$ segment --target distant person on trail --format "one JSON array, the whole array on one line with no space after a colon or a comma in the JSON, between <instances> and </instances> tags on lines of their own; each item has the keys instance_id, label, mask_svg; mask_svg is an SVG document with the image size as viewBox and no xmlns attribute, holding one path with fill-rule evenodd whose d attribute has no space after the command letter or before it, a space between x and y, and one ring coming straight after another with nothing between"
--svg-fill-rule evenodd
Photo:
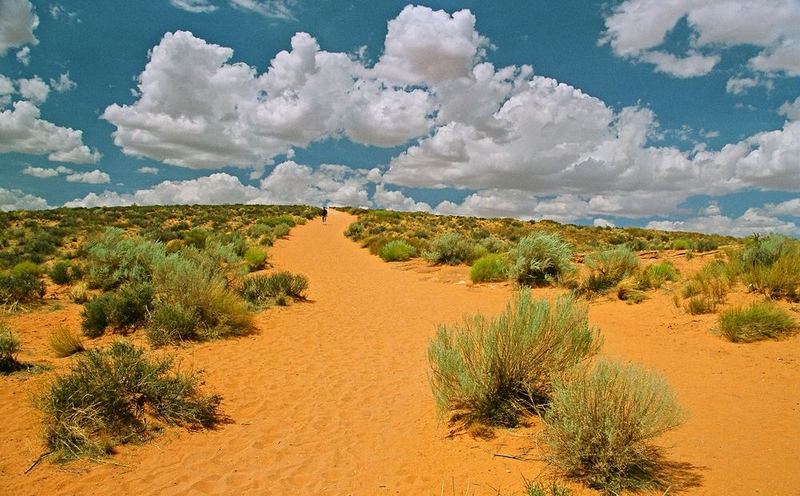
<instances>
[{"instance_id":1,"label":"distant person on trail","mask_svg":"<svg viewBox=\"0 0 800 496\"><path fill-rule=\"evenodd\" d=\"M327 224L326 223L328 212L326 207L323 207L322 212L322 223L325 224Z\"/></svg>"}]
</instances>

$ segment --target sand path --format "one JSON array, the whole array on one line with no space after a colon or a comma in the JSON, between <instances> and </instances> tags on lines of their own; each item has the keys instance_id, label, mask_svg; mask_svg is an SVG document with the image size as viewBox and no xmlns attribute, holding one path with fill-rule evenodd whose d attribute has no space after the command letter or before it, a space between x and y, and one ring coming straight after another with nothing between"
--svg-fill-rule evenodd
<instances>
[{"instance_id":1,"label":"sand path","mask_svg":"<svg viewBox=\"0 0 800 496\"><path fill-rule=\"evenodd\" d=\"M267 311L256 317L260 332L247 338L198 344L175 350L185 363L204 369L208 389L224 395L223 410L233 421L212 432L189 433L174 429L147 445L122 448L110 463L78 471L75 463L63 469L44 462L27 476L21 474L41 451L36 414L24 397L40 378L0 380L0 421L7 428L0 433L0 494L114 494L427 495L473 495L520 494L524 478L536 479L544 469L542 463L495 457L495 453L518 455L531 445L530 430L500 431L494 440L476 440L469 436L447 438L447 427L437 422L427 378L426 347L437 323L455 321L467 312L499 313L511 293L507 285L472 287L462 283L464 267L425 272L383 262L341 235L354 217L333 210L325 227L318 219L293 230L289 240L278 241L270 257L276 268L306 274L310 279L309 301ZM785 341L735 345L710 334L716 316L690 316L673 307L668 295L660 294L635 307L611 299L591 304L590 320L602 329L605 339L603 354L642 363L666 375L689 414L686 424L662 440L673 447L668 459L682 465L689 484L686 495L800 495L800 336ZM45 328L24 322L23 315L16 329L32 329L23 339L44 357ZM62 310L75 322L79 307Z\"/></svg>"}]
</instances>

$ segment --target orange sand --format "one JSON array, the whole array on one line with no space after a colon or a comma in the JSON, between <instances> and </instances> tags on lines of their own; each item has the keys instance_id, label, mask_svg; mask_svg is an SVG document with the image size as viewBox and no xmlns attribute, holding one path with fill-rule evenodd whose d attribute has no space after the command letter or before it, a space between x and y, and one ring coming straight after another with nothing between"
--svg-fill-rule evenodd
<instances>
[{"instance_id":1,"label":"orange sand","mask_svg":"<svg viewBox=\"0 0 800 496\"><path fill-rule=\"evenodd\" d=\"M326 227L316 220L294 229L288 240L278 242L270 257L275 267L305 274L310 279L309 302L269 310L256 317L259 333L245 338L191 345L174 351L184 365L204 369L207 389L224 395L223 412L233 420L214 431L189 433L176 428L146 445L124 447L105 465L73 464L60 467L44 461L26 476L22 473L42 451L37 414L26 398L49 374L0 377L0 494L104 494L445 495L520 494L526 479L534 480L548 472L542 462L493 456L499 454L536 458L532 436L537 428L499 431L493 440L448 436L448 427L438 422L428 384L426 348L438 322L450 323L471 312L499 313L511 293L508 285L469 286L464 268L433 270L414 264L386 264L341 235L353 217L332 210ZM799 495L800 486L800 339L742 345L729 344L708 331L715 325L715 316L690 316L673 307L670 295L661 294L638 306L608 299L592 303L590 318L605 335L604 354L645 364L666 375L689 414L686 424L662 439L670 447L669 460L682 467L687 494ZM63 309L13 316L8 323L19 332L27 349L21 358L65 369L73 359L51 359L45 339L54 326L65 323L77 330L79 306L62 301Z\"/></svg>"}]
</instances>

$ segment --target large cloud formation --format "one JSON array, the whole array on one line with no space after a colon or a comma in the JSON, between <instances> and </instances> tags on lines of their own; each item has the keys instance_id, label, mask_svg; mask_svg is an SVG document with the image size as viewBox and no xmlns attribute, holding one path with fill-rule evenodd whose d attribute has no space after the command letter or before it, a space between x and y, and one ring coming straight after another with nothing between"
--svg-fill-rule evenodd
<instances>
[{"instance_id":1,"label":"large cloud formation","mask_svg":"<svg viewBox=\"0 0 800 496\"><path fill-rule=\"evenodd\" d=\"M752 70L773 73L784 73L791 76L800 76L800 2L792 0L627 0L617 6L605 20L606 30L600 42L609 44L616 55L636 59L655 64L658 70L680 77L690 77L707 74L720 60L719 51L725 48L747 45L759 47L761 51L747 62ZM694 35L690 40L691 48L684 56L676 57L661 50L668 33L684 18Z\"/></svg>"},{"instance_id":2,"label":"large cloud formation","mask_svg":"<svg viewBox=\"0 0 800 496\"><path fill-rule=\"evenodd\" d=\"M370 199L359 175L349 168L348 177L359 177L348 191L332 170L315 170L290 162L281 163L259 187L243 185L232 176L208 176L241 201L339 201L472 215L556 218L567 221L603 216L638 217L674 214L685 199L696 194L721 195L748 189L800 190L796 157L800 155L800 124L796 103L786 102L779 111L788 118L782 128L759 133L711 152L701 145L690 151L654 145L660 132L654 112L640 105L616 109L574 87L534 73L530 66L496 67L485 60L492 43L475 29L475 17L467 10L451 13L407 5L389 24L382 55L372 67L355 55L323 51L311 34L297 33L291 40L291 49L277 53L264 72L233 60L233 50L209 43L187 32L167 33L151 53L149 61L138 79L138 99L129 105L110 104L102 116L116 127L113 140L127 154L190 168L209 169L230 165L259 171L281 156L293 157L293 149L326 139L344 138L367 145L389 147L412 143L392 159ZM791 55L798 31L796 1L770 0L758 4L735 0L627 0L607 17L604 39L618 55L652 62L660 70L684 78L708 73L718 63L722 47L751 43L762 50L749 61L754 70L798 74ZM471 190L462 203L444 202L434 208L390 189L391 185L424 188L454 188ZM660 49L666 35L684 17L697 35L686 54L669 54ZM201 183L163 183L135 197L113 197L113 201L148 201L173 187L198 189ZM727 225L754 226L766 218L782 229L790 228L773 215L758 211ZM736 93L761 83L754 77L753 82L733 81L729 92ZM733 19L729 12L748 13ZM757 15L768 8L770 16Z\"/></svg>"},{"instance_id":3,"label":"large cloud formation","mask_svg":"<svg viewBox=\"0 0 800 496\"><path fill-rule=\"evenodd\" d=\"M0 57L6 56L7 50L29 44L36 45L38 41L34 34L39 22L38 16L34 12L32 4L29 0L3 0L0 4Z\"/></svg>"}]
</instances>

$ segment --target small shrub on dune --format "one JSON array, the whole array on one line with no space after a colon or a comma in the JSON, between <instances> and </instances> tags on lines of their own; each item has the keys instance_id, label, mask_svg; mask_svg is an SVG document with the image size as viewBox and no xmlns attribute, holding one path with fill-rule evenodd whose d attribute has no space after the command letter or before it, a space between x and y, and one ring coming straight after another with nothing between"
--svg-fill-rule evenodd
<instances>
[{"instance_id":1,"label":"small shrub on dune","mask_svg":"<svg viewBox=\"0 0 800 496\"><path fill-rule=\"evenodd\" d=\"M10 373L18 370L22 368L22 364L17 360L17 356L21 349L21 341L15 336L13 332L4 325L0 323L0 373Z\"/></svg>"},{"instance_id":2,"label":"small shrub on dune","mask_svg":"<svg viewBox=\"0 0 800 496\"><path fill-rule=\"evenodd\" d=\"M12 268L11 273L12 276L18 276L26 274L32 275L36 277L40 276L44 272L41 266L35 263L28 261L24 261L17 264Z\"/></svg>"},{"instance_id":3,"label":"small shrub on dune","mask_svg":"<svg viewBox=\"0 0 800 496\"><path fill-rule=\"evenodd\" d=\"M60 358L64 358L85 350L85 348L79 336L75 335L67 327L59 327L48 337L48 342L56 357Z\"/></svg>"},{"instance_id":4,"label":"small shrub on dune","mask_svg":"<svg viewBox=\"0 0 800 496\"><path fill-rule=\"evenodd\" d=\"M64 285L69 284L72 280L71 268L69 263L62 260L54 263L48 272L49 277L55 284Z\"/></svg>"},{"instance_id":5,"label":"small shrub on dune","mask_svg":"<svg viewBox=\"0 0 800 496\"><path fill-rule=\"evenodd\" d=\"M101 336L104 332L109 323L108 318L108 308L113 297L110 293L106 293L93 298L84 304L84 308L81 314L82 318L81 326L83 333L86 337L93 338Z\"/></svg>"},{"instance_id":6,"label":"small shrub on dune","mask_svg":"<svg viewBox=\"0 0 800 496\"><path fill-rule=\"evenodd\" d=\"M106 313L109 325L121 330L134 328L144 323L147 317L148 310L152 303L154 292L153 286L148 283L126 283L112 296L106 307Z\"/></svg>"},{"instance_id":7,"label":"small shrub on dune","mask_svg":"<svg viewBox=\"0 0 800 496\"><path fill-rule=\"evenodd\" d=\"M416 249L405 241L401 240L393 240L384 245L379 251L379 256L386 261L406 261L416 255Z\"/></svg>"},{"instance_id":8,"label":"small shrub on dune","mask_svg":"<svg viewBox=\"0 0 800 496\"><path fill-rule=\"evenodd\" d=\"M286 237L290 232L292 226L282 223L277 225L272 228L272 237L275 239L281 239Z\"/></svg>"},{"instance_id":9,"label":"small shrub on dune","mask_svg":"<svg viewBox=\"0 0 800 496\"><path fill-rule=\"evenodd\" d=\"M749 342L767 339L776 339L794 334L798 331L798 325L787 312L774 303L767 301L752 304L745 308L735 308L722 313L719 318L719 324L722 335L733 342Z\"/></svg>"},{"instance_id":10,"label":"small shrub on dune","mask_svg":"<svg viewBox=\"0 0 800 496\"><path fill-rule=\"evenodd\" d=\"M641 272L637 279L637 287L642 290L653 289L659 289L668 281L673 282L678 280L678 272L670 262L662 262L649 266Z\"/></svg>"},{"instance_id":11,"label":"small shrub on dune","mask_svg":"<svg viewBox=\"0 0 800 496\"><path fill-rule=\"evenodd\" d=\"M793 249L788 250L770 265L766 266L757 265L752 267L741 275L742 281L752 288L770 298L785 298L796 302L800 297L800 246Z\"/></svg>"},{"instance_id":12,"label":"small shrub on dune","mask_svg":"<svg viewBox=\"0 0 800 496\"><path fill-rule=\"evenodd\" d=\"M249 271L254 271L259 270L264 267L267 258L266 253L262 249L255 247L249 247L243 256L248 265Z\"/></svg>"},{"instance_id":13,"label":"small shrub on dune","mask_svg":"<svg viewBox=\"0 0 800 496\"><path fill-rule=\"evenodd\" d=\"M197 316L193 310L180 304L157 304L150 316L145 332L147 338L151 345L158 347L188 340L202 339L202 334L198 332L199 324Z\"/></svg>"},{"instance_id":14,"label":"small shrub on dune","mask_svg":"<svg viewBox=\"0 0 800 496\"><path fill-rule=\"evenodd\" d=\"M501 255L495 254L489 254L480 258L474 262L470 270L470 280L476 283L484 282L501 281L507 279L508 263L507 258Z\"/></svg>"},{"instance_id":15,"label":"small shrub on dune","mask_svg":"<svg viewBox=\"0 0 800 496\"><path fill-rule=\"evenodd\" d=\"M152 436L159 424L187 426L191 428L212 427L218 420L217 409L221 399L215 395L203 395L198 388L199 381L196 375L172 371L172 361L168 358L157 359L148 357L143 350L123 341L117 341L107 350L91 350L80 356L77 363L69 373L57 378L37 396L36 403L44 415L44 436L47 446L61 462L81 457L96 459L106 455L118 444L144 441Z\"/></svg>"},{"instance_id":16,"label":"small shrub on dune","mask_svg":"<svg viewBox=\"0 0 800 496\"><path fill-rule=\"evenodd\" d=\"M43 282L34 274L30 272L21 272L16 274L12 272L11 274L5 275L0 274L0 303L13 305L23 303L30 303L41 299L45 293L45 287Z\"/></svg>"},{"instance_id":17,"label":"small shrub on dune","mask_svg":"<svg viewBox=\"0 0 800 496\"><path fill-rule=\"evenodd\" d=\"M429 250L425 251L422 257L431 262L437 264L457 265L463 263L469 263L486 254L487 250L482 246L472 242L458 233L447 233L437 237L431 241Z\"/></svg>"},{"instance_id":18,"label":"small shrub on dune","mask_svg":"<svg viewBox=\"0 0 800 496\"><path fill-rule=\"evenodd\" d=\"M696 315L713 313L717 310L718 302L704 295L698 295L690 298L687 301L684 305L685 310L692 315Z\"/></svg>"},{"instance_id":19,"label":"small shrub on dune","mask_svg":"<svg viewBox=\"0 0 800 496\"><path fill-rule=\"evenodd\" d=\"M585 265L592 271L584 285L585 290L591 292L601 292L613 287L638 268L639 262L635 254L628 247L619 247L614 249L593 253L586 256L585 261Z\"/></svg>"},{"instance_id":20,"label":"small shrub on dune","mask_svg":"<svg viewBox=\"0 0 800 496\"><path fill-rule=\"evenodd\" d=\"M243 287L241 291L244 298L248 301L254 304L259 305L267 304L282 297L287 298L302 299L304 294L308 287L308 280L304 275L296 274L286 271L269 274L259 275L245 279Z\"/></svg>"},{"instance_id":21,"label":"small shrub on dune","mask_svg":"<svg viewBox=\"0 0 800 496\"><path fill-rule=\"evenodd\" d=\"M538 233L533 233L521 239L516 247L510 253L511 264L509 271L511 278L523 285L534 286L554 283L563 278L571 275L576 271L572 261L572 248L556 234Z\"/></svg>"},{"instance_id":22,"label":"small shrub on dune","mask_svg":"<svg viewBox=\"0 0 800 496\"><path fill-rule=\"evenodd\" d=\"M556 380L548 409L544 415L545 428L543 438L547 447L547 459L570 477L584 481L594 487L615 493L625 489L639 489L658 486L659 451L649 443L653 438L681 424L683 416L674 396L664 379L637 366L601 361L589 371Z\"/></svg>"},{"instance_id":23,"label":"small shrub on dune","mask_svg":"<svg viewBox=\"0 0 800 496\"><path fill-rule=\"evenodd\" d=\"M561 298L552 304L546 300L534 300L528 291L523 291L516 296L497 319L488 319L478 314L451 328L440 326L428 349L428 355L432 370L431 385L440 414L449 416L452 422L460 421L468 426L476 422L494 425L515 425L520 414L534 409L547 401L551 393L553 381L562 373L596 353L599 347L599 337L596 331L589 327L586 306L579 303L571 296Z\"/></svg>"},{"instance_id":24,"label":"small shrub on dune","mask_svg":"<svg viewBox=\"0 0 800 496\"><path fill-rule=\"evenodd\" d=\"M78 282L69 289L68 294L69 299L73 302L78 304L82 304L88 301L88 285L84 282Z\"/></svg>"}]
</instances>

